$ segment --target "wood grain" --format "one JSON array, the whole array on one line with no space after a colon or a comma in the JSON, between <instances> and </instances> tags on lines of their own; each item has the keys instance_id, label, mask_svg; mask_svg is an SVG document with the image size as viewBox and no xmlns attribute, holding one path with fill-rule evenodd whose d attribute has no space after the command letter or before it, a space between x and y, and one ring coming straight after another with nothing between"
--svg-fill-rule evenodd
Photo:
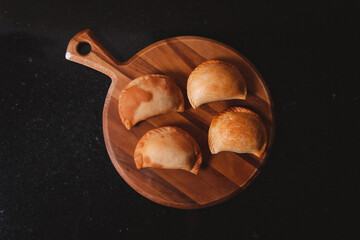
<instances>
[{"instance_id":1,"label":"wood grain","mask_svg":"<svg viewBox=\"0 0 360 240\"><path fill-rule=\"evenodd\" d=\"M228 46L210 39L191 36L176 37L157 42L147 47L125 62L119 62L106 50L89 30L83 30L72 38L69 42L66 54L66 58L99 71L109 76L112 80L104 105L103 116L103 131L107 150L111 160L116 169L125 181L140 194L157 203L176 208L191 209L200 208L214 205L230 198L248 186L257 175L264 164L271 148L274 135L274 128L273 105L268 89L255 67L242 55ZM183 92L185 100L185 113L171 113L154 117L139 123L129 131L123 126L118 113L118 99L121 89L134 78L151 73L156 73L168 75L176 82ZM148 130L167 125L177 126L189 132L198 142L203 154L203 164L197 176L186 171L176 170L155 169L151 168L137 170L133 158L135 147L138 141ZM261 158L248 154L237 154L229 152L224 152L214 155L210 153L207 139L208 129L214 115L230 106L244 106L259 114L264 120L269 138L269 143L267 149ZM196 109L191 108L186 93L187 78L193 69L202 62L210 59L215 59L227 61L237 66L245 78L248 90L248 96L246 100L221 101L203 105ZM77 45L82 42L90 44L92 50L86 55L81 55L77 50Z\"/></svg>"}]
</instances>

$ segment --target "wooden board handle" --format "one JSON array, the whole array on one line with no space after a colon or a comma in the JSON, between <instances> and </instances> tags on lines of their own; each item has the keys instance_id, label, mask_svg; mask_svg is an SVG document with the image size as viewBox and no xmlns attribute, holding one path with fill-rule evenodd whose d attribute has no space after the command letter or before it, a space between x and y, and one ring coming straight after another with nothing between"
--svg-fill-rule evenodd
<instances>
[{"instance_id":1,"label":"wooden board handle","mask_svg":"<svg viewBox=\"0 0 360 240\"><path fill-rule=\"evenodd\" d=\"M106 50L95 36L89 29L85 29L77 34L70 40L67 48L65 57L66 59L86 66L96 70L103 73L107 75L114 81L119 73L117 66L121 64ZM81 43L86 43L90 45L91 48L89 53L85 54L81 54L79 51L79 44L83 44Z\"/></svg>"}]
</instances>

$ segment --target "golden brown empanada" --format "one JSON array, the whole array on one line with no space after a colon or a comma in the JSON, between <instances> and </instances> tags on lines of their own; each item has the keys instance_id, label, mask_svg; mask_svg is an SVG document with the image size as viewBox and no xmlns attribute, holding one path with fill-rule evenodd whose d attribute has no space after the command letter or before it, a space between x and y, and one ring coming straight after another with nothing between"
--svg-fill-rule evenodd
<instances>
[{"instance_id":1,"label":"golden brown empanada","mask_svg":"<svg viewBox=\"0 0 360 240\"><path fill-rule=\"evenodd\" d=\"M210 150L214 154L224 151L230 151L240 153L251 153L259 157L262 155L265 150L267 143L267 135L265 127L260 117L255 113L247 109L240 107L231 107L216 115L213 119L210 126L208 138Z\"/></svg>"},{"instance_id":2,"label":"golden brown empanada","mask_svg":"<svg viewBox=\"0 0 360 240\"><path fill-rule=\"evenodd\" d=\"M190 103L194 109L205 103L223 100L236 99L245 99L247 94L246 84L242 75L236 67L229 63L217 60L210 60L202 63L192 71L188 79L187 86L187 92Z\"/></svg>"},{"instance_id":3,"label":"golden brown empanada","mask_svg":"<svg viewBox=\"0 0 360 240\"><path fill-rule=\"evenodd\" d=\"M184 99L181 91L174 81L167 76L158 74L149 74L137 78L130 82L121 92L119 96L118 108L120 117L124 125L125 125L128 130L138 122L156 115L162 114L175 111L182 112L184 111Z\"/></svg>"},{"instance_id":4,"label":"golden brown empanada","mask_svg":"<svg viewBox=\"0 0 360 240\"><path fill-rule=\"evenodd\" d=\"M189 171L194 174L198 173L202 160L202 156L200 148L195 140L185 131L176 127L167 126L148 131L139 141L136 147L134 155L134 159L137 169L149 167L169 169L181 169Z\"/></svg>"}]
</instances>

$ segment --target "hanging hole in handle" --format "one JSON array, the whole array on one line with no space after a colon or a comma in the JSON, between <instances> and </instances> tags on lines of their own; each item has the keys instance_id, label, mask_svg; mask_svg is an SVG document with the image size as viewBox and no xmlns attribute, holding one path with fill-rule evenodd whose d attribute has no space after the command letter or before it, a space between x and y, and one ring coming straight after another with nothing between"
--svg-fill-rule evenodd
<instances>
[{"instance_id":1,"label":"hanging hole in handle","mask_svg":"<svg viewBox=\"0 0 360 240\"><path fill-rule=\"evenodd\" d=\"M84 56L90 53L91 49L91 47L89 43L85 42L81 42L79 43L78 43L77 47L77 51L79 54Z\"/></svg>"}]
</instances>

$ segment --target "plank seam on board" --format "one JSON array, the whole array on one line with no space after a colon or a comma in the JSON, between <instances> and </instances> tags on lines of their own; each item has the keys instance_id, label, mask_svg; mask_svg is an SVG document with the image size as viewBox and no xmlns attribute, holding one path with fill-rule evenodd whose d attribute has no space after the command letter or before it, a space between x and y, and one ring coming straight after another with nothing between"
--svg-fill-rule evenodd
<instances>
[{"instance_id":1,"label":"plank seam on board","mask_svg":"<svg viewBox=\"0 0 360 240\"><path fill-rule=\"evenodd\" d=\"M239 188L241 188L241 186L237 183L235 182L231 179L225 175L221 172L219 171L208 163L206 162L207 163L203 163L203 164L215 171L219 174L223 176L230 182Z\"/></svg>"},{"instance_id":2,"label":"plank seam on board","mask_svg":"<svg viewBox=\"0 0 360 240\"><path fill-rule=\"evenodd\" d=\"M199 129L203 130L204 133L208 134L208 132L209 126L203 122L199 119L192 115L187 112L179 112L178 114L180 115L199 128ZM194 123L195 122L197 123Z\"/></svg>"},{"instance_id":3,"label":"plank seam on board","mask_svg":"<svg viewBox=\"0 0 360 240\"><path fill-rule=\"evenodd\" d=\"M188 66L192 69L193 69L200 63L194 63L191 59L191 58L179 51L178 46L172 42L166 40L167 44L174 53L179 56L180 59ZM187 49L190 51L198 58L203 62L207 60L206 59L194 50L186 45L181 41L177 39L176 43L179 44L186 49Z\"/></svg>"}]
</instances>

